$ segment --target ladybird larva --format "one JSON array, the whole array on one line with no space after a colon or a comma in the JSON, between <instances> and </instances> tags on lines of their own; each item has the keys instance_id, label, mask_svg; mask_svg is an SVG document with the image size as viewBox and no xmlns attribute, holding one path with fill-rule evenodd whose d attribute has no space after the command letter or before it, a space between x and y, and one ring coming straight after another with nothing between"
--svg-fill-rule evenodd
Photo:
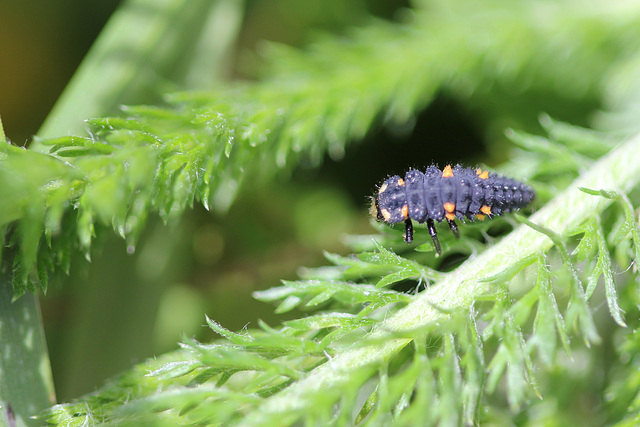
<instances>
[{"instance_id":1,"label":"ladybird larva","mask_svg":"<svg viewBox=\"0 0 640 427\"><path fill-rule=\"evenodd\" d=\"M390 224L404 222L406 231L404 239L409 244L413 239L413 229L412 220L422 224L426 222L437 254L441 255L441 248L436 231L434 221L440 222L446 220L454 233L458 236L458 230L455 219L463 220L490 217L517 210L529 204L535 197L535 192L531 187L519 181L477 168L452 167L448 165L442 170L433 165L428 167L424 173L414 169L409 170L404 177L394 175L384 181L374 197L371 212L377 219Z\"/></svg>"}]
</instances>

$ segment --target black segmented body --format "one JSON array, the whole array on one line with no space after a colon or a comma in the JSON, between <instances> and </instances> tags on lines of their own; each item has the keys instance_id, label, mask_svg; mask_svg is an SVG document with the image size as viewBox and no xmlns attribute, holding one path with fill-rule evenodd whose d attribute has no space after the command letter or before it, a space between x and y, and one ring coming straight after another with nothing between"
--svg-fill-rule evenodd
<instances>
[{"instance_id":1,"label":"black segmented body","mask_svg":"<svg viewBox=\"0 0 640 427\"><path fill-rule=\"evenodd\" d=\"M389 178L380 186L374 202L373 214L380 220L390 223L404 222L407 228L406 241L411 243L412 231L411 219L421 223L427 222L438 253L439 247L432 221L442 221L446 219L453 230L457 233L457 227L454 220L467 218L473 220L477 217L491 216L513 211L525 206L534 199L535 194L532 188L518 181L479 169L447 166L442 170L435 166L429 166L424 173L417 170L409 170L403 179L397 175Z\"/></svg>"}]
</instances>

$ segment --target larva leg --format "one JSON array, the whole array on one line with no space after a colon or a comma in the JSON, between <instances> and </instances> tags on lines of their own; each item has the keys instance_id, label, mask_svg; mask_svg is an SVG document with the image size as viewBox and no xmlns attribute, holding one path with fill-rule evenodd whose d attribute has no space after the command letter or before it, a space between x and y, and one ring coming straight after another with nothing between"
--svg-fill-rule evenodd
<instances>
[{"instance_id":1,"label":"larva leg","mask_svg":"<svg viewBox=\"0 0 640 427\"><path fill-rule=\"evenodd\" d=\"M404 241L407 243L411 243L413 240L413 228L411 219L407 218L404 223L405 223L405 234Z\"/></svg>"},{"instance_id":2,"label":"larva leg","mask_svg":"<svg viewBox=\"0 0 640 427\"><path fill-rule=\"evenodd\" d=\"M434 222L432 219L428 219L427 222L428 230L431 237L432 238L436 253L437 256L440 256L442 253L441 246L437 236L437 232L436 231Z\"/></svg>"},{"instance_id":3,"label":"larva leg","mask_svg":"<svg viewBox=\"0 0 640 427\"><path fill-rule=\"evenodd\" d=\"M447 222L448 222L450 228L454 234L456 238L459 238L460 236L459 230L457 225L455 222L455 220L449 220L448 218Z\"/></svg>"}]
</instances>

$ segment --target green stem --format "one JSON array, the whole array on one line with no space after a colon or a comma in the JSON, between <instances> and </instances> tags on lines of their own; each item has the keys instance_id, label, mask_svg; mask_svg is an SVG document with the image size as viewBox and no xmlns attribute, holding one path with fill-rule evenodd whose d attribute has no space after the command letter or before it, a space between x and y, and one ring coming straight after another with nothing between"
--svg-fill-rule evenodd
<instances>
[{"instance_id":1,"label":"green stem","mask_svg":"<svg viewBox=\"0 0 640 427\"><path fill-rule=\"evenodd\" d=\"M15 301L12 300L13 288L10 274L5 273L1 275L0 288L0 426L41 425L30 417L55 403L55 396L47 349L42 328L38 300L34 294L28 293Z\"/></svg>"},{"instance_id":2,"label":"green stem","mask_svg":"<svg viewBox=\"0 0 640 427\"><path fill-rule=\"evenodd\" d=\"M122 104L158 103L160 96L156 88L168 86L183 89L195 86L201 90L209 88L227 72L229 61L225 60L233 45L242 20L244 2L239 0L129 0L114 13L62 95L38 132L38 137L53 137L65 135L79 135L87 133L84 120L115 113ZM49 147L43 147L35 140L29 148L39 151L46 151Z\"/></svg>"},{"instance_id":3,"label":"green stem","mask_svg":"<svg viewBox=\"0 0 640 427\"><path fill-rule=\"evenodd\" d=\"M0 116L0 143L5 144L7 143L7 140L6 135L5 135L2 121Z\"/></svg>"},{"instance_id":4,"label":"green stem","mask_svg":"<svg viewBox=\"0 0 640 427\"><path fill-rule=\"evenodd\" d=\"M380 338L388 336L389 332L418 328L437 322L447 316L446 311L458 307L467 308L480 296L490 290L491 283L480 279L494 276L512 267L522 260L550 248L553 244L550 238L526 226L520 226L494 246L476 257L467 261L456 270L433 285L413 302L385 321L371 334L371 338ZM591 216L601 213L612 201L603 197L593 196L581 191L580 187L611 190L627 193L640 183L640 135L637 135L611 152L596 163L567 189L530 217L530 221L562 235L576 228ZM319 391L343 387L348 383L351 371L356 368L382 363L390 359L412 340L395 338L376 344L349 350L333 358L313 371L305 378L293 384L288 388L268 399L244 420L240 425L256 425L267 421L275 422L282 412L301 412L315 404L313 398Z\"/></svg>"}]
</instances>

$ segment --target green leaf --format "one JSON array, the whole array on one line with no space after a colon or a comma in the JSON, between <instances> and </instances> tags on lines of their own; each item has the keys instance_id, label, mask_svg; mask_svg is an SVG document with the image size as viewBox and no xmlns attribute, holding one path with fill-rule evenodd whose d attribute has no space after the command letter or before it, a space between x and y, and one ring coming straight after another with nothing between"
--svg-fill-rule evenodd
<instances>
[{"instance_id":1,"label":"green leaf","mask_svg":"<svg viewBox=\"0 0 640 427\"><path fill-rule=\"evenodd\" d=\"M589 285L585 293L578 271L570 257L564 241L561 236L549 229L536 224L528 219L521 217L517 218L533 229L543 234L553 241L556 247L559 251L563 262L569 269L570 273L571 295L567 311L567 315L568 323L580 329L587 344L600 342L600 338L595 327L592 316L587 304ZM574 232L574 230L570 230L569 234Z\"/></svg>"},{"instance_id":2,"label":"green leaf","mask_svg":"<svg viewBox=\"0 0 640 427\"><path fill-rule=\"evenodd\" d=\"M536 286L538 297L538 308L534 322L534 334L529 343L538 348L539 354L543 363L548 366L552 366L555 358L558 337L567 355L571 358L571 354L570 345L564 321L559 309L551 287L551 274L546 262L547 258L543 256L539 256L538 263L538 276Z\"/></svg>"},{"instance_id":3,"label":"green leaf","mask_svg":"<svg viewBox=\"0 0 640 427\"><path fill-rule=\"evenodd\" d=\"M215 332L231 341L233 343L241 345L248 344L255 340L247 334L240 334L234 333L223 327L218 323L211 319L206 315L206 321L210 328Z\"/></svg>"},{"instance_id":4,"label":"green leaf","mask_svg":"<svg viewBox=\"0 0 640 427\"><path fill-rule=\"evenodd\" d=\"M596 235L598 243L599 253L593 276L597 277L601 273L603 274L604 278L606 297L610 313L617 324L623 327L627 326L622 317L622 311L619 306L616 288L614 280L610 256L601 223L600 217L595 217Z\"/></svg>"}]
</instances>

